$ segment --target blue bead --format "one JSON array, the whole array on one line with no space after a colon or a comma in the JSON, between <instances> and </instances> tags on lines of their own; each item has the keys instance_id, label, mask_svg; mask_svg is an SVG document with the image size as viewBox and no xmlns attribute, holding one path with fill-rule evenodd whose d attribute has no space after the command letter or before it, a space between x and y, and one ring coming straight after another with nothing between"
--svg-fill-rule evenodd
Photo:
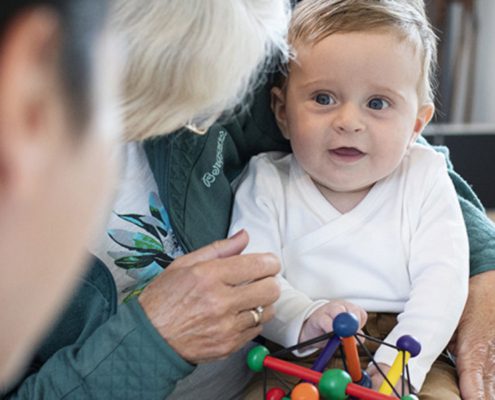
<instances>
[{"instance_id":1,"label":"blue bead","mask_svg":"<svg viewBox=\"0 0 495 400\"><path fill-rule=\"evenodd\" d=\"M421 349L421 344L413 337L409 335L404 335L399 338L396 343L397 347L401 350L408 351L411 355L411 357L415 357L420 353Z\"/></svg>"},{"instance_id":2,"label":"blue bead","mask_svg":"<svg viewBox=\"0 0 495 400\"><path fill-rule=\"evenodd\" d=\"M372 387L372 381L369 375L366 371L362 371L362 377L361 379L357 384L363 387L371 389Z\"/></svg>"},{"instance_id":3,"label":"blue bead","mask_svg":"<svg viewBox=\"0 0 495 400\"><path fill-rule=\"evenodd\" d=\"M334 333L340 337L350 337L356 334L359 328L359 321L357 317L352 313L343 312L338 315L333 322L333 329Z\"/></svg>"}]
</instances>

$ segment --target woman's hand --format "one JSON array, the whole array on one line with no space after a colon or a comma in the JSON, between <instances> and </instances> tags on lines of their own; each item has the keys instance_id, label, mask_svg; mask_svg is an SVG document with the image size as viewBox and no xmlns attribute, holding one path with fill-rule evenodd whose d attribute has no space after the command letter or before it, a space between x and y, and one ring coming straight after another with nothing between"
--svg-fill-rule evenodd
<instances>
[{"instance_id":1,"label":"woman's hand","mask_svg":"<svg viewBox=\"0 0 495 400\"><path fill-rule=\"evenodd\" d=\"M240 255L249 240L247 233L242 231L229 239L218 241L177 259L144 290L139 298L140 303L151 322L172 348L186 360L192 363L201 363L225 357L261 333L261 324L272 318L274 313L273 304L280 296L280 288L274 277L280 270L279 260L271 254L256 254ZM256 323L256 317L252 310L259 306L263 306L260 323Z\"/></svg>"},{"instance_id":2,"label":"woman's hand","mask_svg":"<svg viewBox=\"0 0 495 400\"><path fill-rule=\"evenodd\" d=\"M466 400L482 400L495 399L495 271L490 271L471 277L469 285L469 297L458 328L456 337L452 344L453 351L457 358L457 367L462 398Z\"/></svg>"}]
</instances>

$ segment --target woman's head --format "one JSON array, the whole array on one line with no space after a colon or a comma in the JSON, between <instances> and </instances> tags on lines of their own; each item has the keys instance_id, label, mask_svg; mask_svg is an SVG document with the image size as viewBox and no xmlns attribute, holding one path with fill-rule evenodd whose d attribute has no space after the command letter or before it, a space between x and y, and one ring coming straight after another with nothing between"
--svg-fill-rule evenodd
<instances>
[{"instance_id":1,"label":"woman's head","mask_svg":"<svg viewBox=\"0 0 495 400\"><path fill-rule=\"evenodd\" d=\"M190 122L201 127L211 124L219 114L239 104L248 90L253 86L256 74L267 62L267 57L278 52L287 53L285 38L289 15L289 0L237 0L233 1L217 0L149 0L144 2L139 0L117 0L112 15L113 26L123 33L126 42L128 59L125 72L123 108L126 139L137 140L173 131Z\"/></svg>"}]
</instances>

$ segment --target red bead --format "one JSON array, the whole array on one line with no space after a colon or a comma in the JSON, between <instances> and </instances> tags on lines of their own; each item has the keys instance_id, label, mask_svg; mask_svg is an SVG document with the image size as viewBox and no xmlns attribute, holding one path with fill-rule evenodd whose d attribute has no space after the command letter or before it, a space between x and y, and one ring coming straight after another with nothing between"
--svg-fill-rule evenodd
<instances>
[{"instance_id":1,"label":"red bead","mask_svg":"<svg viewBox=\"0 0 495 400\"><path fill-rule=\"evenodd\" d=\"M266 395L266 400L281 400L283 399L285 395L285 391L283 389L276 387L269 390L268 391Z\"/></svg>"}]
</instances>

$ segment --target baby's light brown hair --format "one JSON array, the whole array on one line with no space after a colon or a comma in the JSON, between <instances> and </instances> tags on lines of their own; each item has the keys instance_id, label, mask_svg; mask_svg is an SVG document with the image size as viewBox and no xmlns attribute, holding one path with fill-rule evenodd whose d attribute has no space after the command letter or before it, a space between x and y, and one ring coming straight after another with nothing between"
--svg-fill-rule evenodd
<instances>
[{"instance_id":1,"label":"baby's light brown hair","mask_svg":"<svg viewBox=\"0 0 495 400\"><path fill-rule=\"evenodd\" d=\"M432 102L434 98L435 78L437 63L437 38L426 16L423 0L303 0L295 8L290 25L288 41L293 49L298 46L311 46L333 34L370 31L390 31L397 34L400 39L409 41L420 54L421 64L421 72L418 93L421 102Z\"/></svg>"}]
</instances>

